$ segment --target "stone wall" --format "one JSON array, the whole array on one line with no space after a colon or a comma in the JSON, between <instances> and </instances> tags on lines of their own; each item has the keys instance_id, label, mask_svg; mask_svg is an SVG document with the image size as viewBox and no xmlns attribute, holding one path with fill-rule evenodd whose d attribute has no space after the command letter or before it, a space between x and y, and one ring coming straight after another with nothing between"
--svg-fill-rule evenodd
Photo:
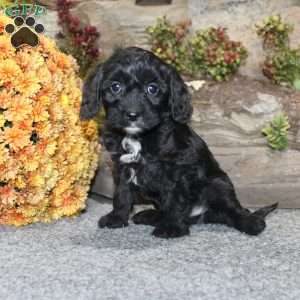
<instances>
[{"instance_id":1,"label":"stone wall","mask_svg":"<svg viewBox=\"0 0 300 300\"><path fill-rule=\"evenodd\" d=\"M189 18L193 21L193 31L210 26L222 26L227 28L230 35L233 39L242 41L249 51L249 56L245 65L240 69L240 73L254 78L263 79L260 68L260 64L263 60L263 52L260 39L256 35L254 28L254 24L269 15L279 13L287 20L295 25L295 29L291 41L295 47L300 43L300 4L299 0L200 0L173 0L172 5L150 6L141 6L135 5L135 0L75 0L76 4L72 12L81 18L85 23L89 23L96 26L101 33L101 39L99 45L104 51L104 55L108 56L116 47L134 45L148 48L145 32L145 28L150 25L154 24L157 17L165 15L174 22ZM52 37L57 28L54 23L47 20L56 17L50 12L51 16L46 17L46 28ZM53 1L45 0L39 1L53 10Z\"/></svg>"},{"instance_id":2,"label":"stone wall","mask_svg":"<svg viewBox=\"0 0 300 300\"><path fill-rule=\"evenodd\" d=\"M145 30L147 26L154 24L157 17L165 15L173 21L175 22L184 19L188 17L186 0L173 0L173 5L151 6L141 6L135 5L135 0L119 0L115 1L109 0L105 0L101 1L97 0L91 0L89 1L83 1L76 6L73 10L74 14L80 17L85 23L90 23L98 28L101 33L101 39L100 44L106 55L109 55L117 46L136 46L147 47L147 42L145 34Z\"/></svg>"}]
</instances>

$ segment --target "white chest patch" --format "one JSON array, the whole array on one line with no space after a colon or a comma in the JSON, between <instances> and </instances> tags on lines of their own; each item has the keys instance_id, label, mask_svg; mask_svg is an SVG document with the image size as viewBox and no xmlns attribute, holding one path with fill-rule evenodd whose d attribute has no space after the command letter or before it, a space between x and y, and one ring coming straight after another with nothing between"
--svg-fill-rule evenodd
<instances>
[{"instance_id":1,"label":"white chest patch","mask_svg":"<svg viewBox=\"0 0 300 300\"><path fill-rule=\"evenodd\" d=\"M127 153L122 155L120 158L120 162L127 164L131 163L138 162L140 158L141 147L141 143L138 140L131 137L125 137L122 141L122 147ZM137 179L135 170L132 168L130 168L130 177L128 181L133 183L137 185Z\"/></svg>"},{"instance_id":2,"label":"white chest patch","mask_svg":"<svg viewBox=\"0 0 300 300\"><path fill-rule=\"evenodd\" d=\"M124 163L127 163L138 162L140 157L141 145L139 141L131 137L125 137L122 141L122 147L127 153L128 154L124 154L120 157L120 161Z\"/></svg>"},{"instance_id":3,"label":"white chest patch","mask_svg":"<svg viewBox=\"0 0 300 300\"><path fill-rule=\"evenodd\" d=\"M206 211L207 210L205 206L195 206L190 214L190 218L191 217L199 216L205 213Z\"/></svg>"}]
</instances>

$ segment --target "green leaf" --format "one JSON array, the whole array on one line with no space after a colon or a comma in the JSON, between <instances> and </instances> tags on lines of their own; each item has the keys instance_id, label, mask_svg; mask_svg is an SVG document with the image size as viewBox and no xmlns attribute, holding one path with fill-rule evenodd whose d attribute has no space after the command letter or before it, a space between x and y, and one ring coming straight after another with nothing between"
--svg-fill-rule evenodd
<instances>
[{"instance_id":1,"label":"green leaf","mask_svg":"<svg viewBox=\"0 0 300 300\"><path fill-rule=\"evenodd\" d=\"M293 83L293 87L297 90L300 91L300 78L296 78L298 79L295 79Z\"/></svg>"}]
</instances>

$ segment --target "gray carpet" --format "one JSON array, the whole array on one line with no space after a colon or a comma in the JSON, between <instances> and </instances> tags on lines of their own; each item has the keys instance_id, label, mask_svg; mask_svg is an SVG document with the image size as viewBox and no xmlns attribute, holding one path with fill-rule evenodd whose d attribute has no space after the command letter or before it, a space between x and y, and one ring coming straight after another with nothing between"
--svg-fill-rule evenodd
<instances>
[{"instance_id":1,"label":"gray carpet","mask_svg":"<svg viewBox=\"0 0 300 300\"><path fill-rule=\"evenodd\" d=\"M65 219L52 224L37 224L19 229L4 227L0 227L0 299L40 299L53 299L146 300L183 300L188 299L223 300L261 300L300 299L300 210L278 210L269 217L267 230L258 237L249 237L225 226L213 225L194 226L189 237L172 240L163 240L152 237L150 227L132 225L125 229L99 230L96 226L99 216L110 210L110 205L98 203L90 199L87 212L77 218Z\"/></svg>"}]
</instances>

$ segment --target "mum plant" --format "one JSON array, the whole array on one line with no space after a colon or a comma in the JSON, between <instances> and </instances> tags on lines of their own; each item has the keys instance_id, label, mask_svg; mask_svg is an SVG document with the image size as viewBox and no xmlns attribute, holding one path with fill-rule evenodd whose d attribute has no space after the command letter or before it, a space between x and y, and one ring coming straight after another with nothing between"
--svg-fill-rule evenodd
<instances>
[{"instance_id":1,"label":"mum plant","mask_svg":"<svg viewBox=\"0 0 300 300\"><path fill-rule=\"evenodd\" d=\"M9 18L4 16L0 16L0 224L22 225L38 221L46 221L76 214L84 208L90 182L97 166L99 152L98 148L97 125L95 121L82 122L78 119L81 99L81 81L78 75L78 67L74 59L58 50L54 42L44 36L39 36L40 43L37 47L23 46L15 50L10 41L10 36L4 30L6 24L14 22Z\"/></svg>"}]
</instances>

